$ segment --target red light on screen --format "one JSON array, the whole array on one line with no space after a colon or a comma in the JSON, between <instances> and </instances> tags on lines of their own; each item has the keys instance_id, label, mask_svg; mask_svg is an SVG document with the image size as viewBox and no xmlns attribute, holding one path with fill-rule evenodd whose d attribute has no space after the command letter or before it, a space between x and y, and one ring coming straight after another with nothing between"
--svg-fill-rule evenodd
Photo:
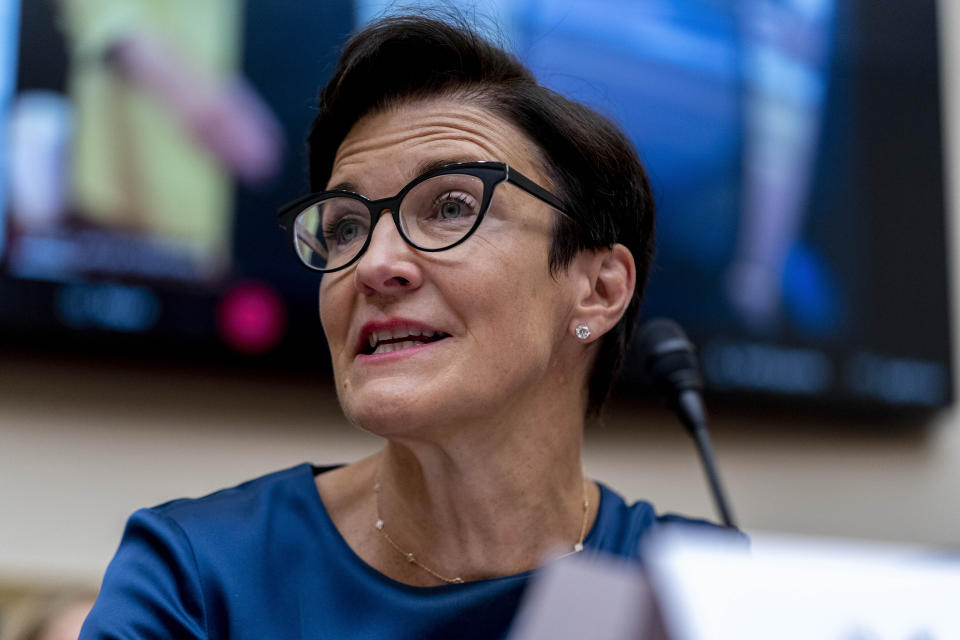
<instances>
[{"instance_id":1,"label":"red light on screen","mask_svg":"<svg viewBox=\"0 0 960 640\"><path fill-rule=\"evenodd\" d=\"M218 323L220 334L224 342L237 351L248 354L262 354L272 349L284 336L286 329L286 310L284 302L272 287L259 282L244 282L236 286L225 295L219 306Z\"/></svg>"}]
</instances>

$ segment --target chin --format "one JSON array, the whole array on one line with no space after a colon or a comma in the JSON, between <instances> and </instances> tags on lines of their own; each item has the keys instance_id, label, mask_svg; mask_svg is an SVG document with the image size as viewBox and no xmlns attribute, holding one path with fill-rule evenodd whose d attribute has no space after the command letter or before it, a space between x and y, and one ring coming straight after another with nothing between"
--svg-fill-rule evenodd
<instances>
[{"instance_id":1,"label":"chin","mask_svg":"<svg viewBox=\"0 0 960 640\"><path fill-rule=\"evenodd\" d=\"M458 419L462 419L462 406L458 403L432 401L427 393L405 393L394 388L389 390L365 389L363 393L351 393L349 398L341 398L341 405L347 418L361 429L385 438L395 436L419 434L426 435L435 426L455 424Z\"/></svg>"},{"instance_id":2,"label":"chin","mask_svg":"<svg viewBox=\"0 0 960 640\"><path fill-rule=\"evenodd\" d=\"M393 392L372 392L366 389L364 393L351 393L349 398L341 397L341 405L345 414L350 421L366 431L386 437L391 434L409 431L411 427L423 421L425 413L423 409L418 406L419 402L409 394Z\"/></svg>"}]
</instances>

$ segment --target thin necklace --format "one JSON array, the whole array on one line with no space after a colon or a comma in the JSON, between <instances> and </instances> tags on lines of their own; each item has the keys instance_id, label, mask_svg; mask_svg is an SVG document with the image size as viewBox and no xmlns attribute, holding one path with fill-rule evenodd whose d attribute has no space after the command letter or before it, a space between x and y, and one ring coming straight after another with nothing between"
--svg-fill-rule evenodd
<instances>
[{"instance_id":1,"label":"thin necklace","mask_svg":"<svg viewBox=\"0 0 960 640\"><path fill-rule=\"evenodd\" d=\"M387 533L379 508L381 486L378 478L374 485L376 518L375 529L380 532L388 543L392 547L410 563L418 567L440 581L450 584L463 584L464 580L460 577L445 577L423 563L411 552L403 550ZM583 550L583 543L586 533L589 504L587 489L587 482L584 475L583 480L583 512L579 536L571 551L561 557L574 554Z\"/></svg>"}]
</instances>

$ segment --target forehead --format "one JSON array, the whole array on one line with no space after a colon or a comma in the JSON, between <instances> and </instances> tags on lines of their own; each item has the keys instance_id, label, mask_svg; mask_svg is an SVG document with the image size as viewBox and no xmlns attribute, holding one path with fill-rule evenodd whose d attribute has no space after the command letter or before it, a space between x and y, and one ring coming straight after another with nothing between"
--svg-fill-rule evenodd
<instances>
[{"instance_id":1,"label":"forehead","mask_svg":"<svg viewBox=\"0 0 960 640\"><path fill-rule=\"evenodd\" d=\"M482 107L451 98L439 98L412 102L404 102L370 113L359 119L344 139L337 151L327 188L349 186L372 197L390 195L419 174L421 168L438 162L489 161L505 162L535 180L545 180L536 147L524 133L511 123Z\"/></svg>"}]
</instances>

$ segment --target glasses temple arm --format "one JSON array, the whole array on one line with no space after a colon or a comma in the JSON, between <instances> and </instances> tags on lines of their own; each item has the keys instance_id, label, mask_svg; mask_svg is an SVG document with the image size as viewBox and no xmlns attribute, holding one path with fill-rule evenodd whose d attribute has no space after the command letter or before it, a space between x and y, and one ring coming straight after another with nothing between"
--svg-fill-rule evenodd
<instances>
[{"instance_id":1,"label":"glasses temple arm","mask_svg":"<svg viewBox=\"0 0 960 640\"><path fill-rule=\"evenodd\" d=\"M507 181L515 185L529 194L549 205L562 215L572 220L576 221L566 210L565 206L561 200L539 185L512 168L507 167Z\"/></svg>"}]
</instances>

